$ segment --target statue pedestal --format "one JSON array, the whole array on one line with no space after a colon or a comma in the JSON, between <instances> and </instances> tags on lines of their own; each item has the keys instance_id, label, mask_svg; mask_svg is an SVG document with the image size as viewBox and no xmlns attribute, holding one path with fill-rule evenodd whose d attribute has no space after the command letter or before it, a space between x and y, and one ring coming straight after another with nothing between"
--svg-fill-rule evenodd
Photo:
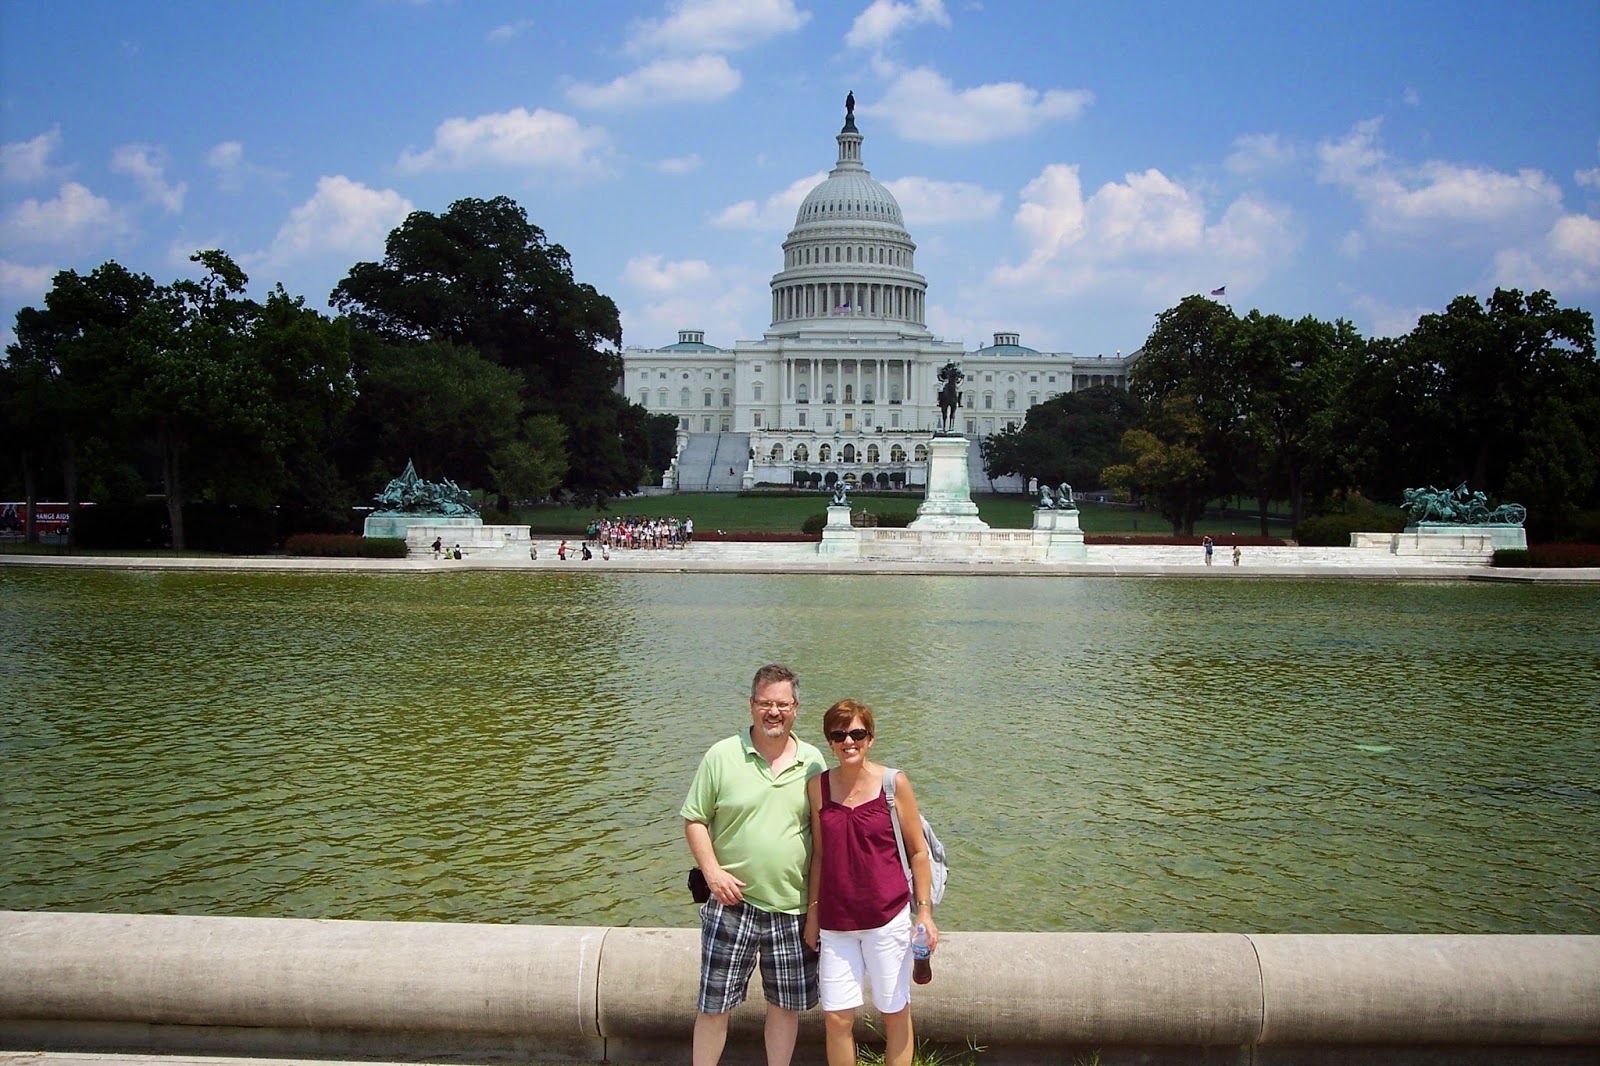
<instances>
[{"instance_id":1,"label":"statue pedestal","mask_svg":"<svg viewBox=\"0 0 1600 1066\"><path fill-rule=\"evenodd\" d=\"M820 555L859 558L861 553L861 531L852 525L850 519L850 506L830 504L827 508L827 519L822 535L822 540L818 550Z\"/></svg>"},{"instance_id":2,"label":"statue pedestal","mask_svg":"<svg viewBox=\"0 0 1600 1066\"><path fill-rule=\"evenodd\" d=\"M1084 561L1087 557L1085 539L1080 527L1078 509L1064 510L1039 508L1034 511L1033 531L1035 544L1041 558L1046 561Z\"/></svg>"},{"instance_id":3,"label":"statue pedestal","mask_svg":"<svg viewBox=\"0 0 1600 1066\"><path fill-rule=\"evenodd\" d=\"M912 530L987 531L990 527L978 517L978 508L971 498L968 464L969 441L963 436L934 436L928 446L929 459L925 500L918 508L917 517L907 527Z\"/></svg>"},{"instance_id":4,"label":"statue pedestal","mask_svg":"<svg viewBox=\"0 0 1600 1066\"><path fill-rule=\"evenodd\" d=\"M430 543L433 535L448 537L454 534L460 536L471 536L470 531L482 526L482 518L476 515L449 516L439 515L373 512L364 521L363 536L370 538L406 538L413 528L425 527L438 532L429 536Z\"/></svg>"},{"instance_id":5,"label":"statue pedestal","mask_svg":"<svg viewBox=\"0 0 1600 1066\"><path fill-rule=\"evenodd\" d=\"M1524 527L1505 525L1471 525L1436 523L1422 523L1408 527L1401 533L1352 532L1350 546L1354 548L1387 550L1392 555L1443 559L1489 561L1497 549L1525 549L1527 545Z\"/></svg>"}]
</instances>

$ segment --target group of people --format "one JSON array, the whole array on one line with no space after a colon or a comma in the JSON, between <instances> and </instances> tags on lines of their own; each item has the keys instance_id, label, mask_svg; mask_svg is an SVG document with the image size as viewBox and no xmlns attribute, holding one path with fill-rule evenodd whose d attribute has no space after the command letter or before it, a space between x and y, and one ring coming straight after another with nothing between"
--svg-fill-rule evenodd
<instances>
[{"instance_id":1,"label":"group of people","mask_svg":"<svg viewBox=\"0 0 1600 1066\"><path fill-rule=\"evenodd\" d=\"M800 1012L822 1005L828 1066L855 1066L854 1021L868 986L886 1031L885 1066L910 1066L914 1039L908 998L913 974L912 937L920 928L931 952L937 949L938 931L932 912L932 865L912 786L904 772L894 771L892 800L884 791L886 769L869 758L877 727L870 707L851 699L836 701L822 716L822 734L837 764L828 770L820 750L793 734L799 710L799 682L790 669L771 663L755 672L749 702L751 726L711 746L700 764L681 810L688 845L710 895L700 907L702 963L693 1050L694 1066L715 1066L723 1052L730 1013L746 996L750 977L759 960L767 1005L765 1031L768 1066L787 1066L796 1043ZM897 818L911 874L908 881L892 819Z\"/></svg>"},{"instance_id":2,"label":"group of people","mask_svg":"<svg viewBox=\"0 0 1600 1066\"><path fill-rule=\"evenodd\" d=\"M664 549L683 548L692 541L694 532L693 518L687 516L681 520L674 516L663 518L640 516L625 516L620 518L597 520L591 523L586 532L586 539L606 547L620 549Z\"/></svg>"},{"instance_id":3,"label":"group of people","mask_svg":"<svg viewBox=\"0 0 1600 1066\"><path fill-rule=\"evenodd\" d=\"M442 557L459 560L463 558L463 553L459 543L452 548L445 548L441 538L436 537L431 546L435 561Z\"/></svg>"}]
</instances>

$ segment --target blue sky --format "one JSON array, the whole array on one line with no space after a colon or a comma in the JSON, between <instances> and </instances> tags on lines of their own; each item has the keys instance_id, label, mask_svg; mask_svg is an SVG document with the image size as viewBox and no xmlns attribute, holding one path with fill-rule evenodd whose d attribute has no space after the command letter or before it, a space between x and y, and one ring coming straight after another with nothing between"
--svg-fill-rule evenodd
<instances>
[{"instance_id":1,"label":"blue sky","mask_svg":"<svg viewBox=\"0 0 1600 1066\"><path fill-rule=\"evenodd\" d=\"M768 323L768 283L800 199L832 166L846 91L854 90L865 165L898 196L929 285L930 327L973 348L1004 329L1036 348L1092 354L1137 348L1161 310L1222 285L1235 310L1351 319L1366 335L1396 335L1459 294L1548 287L1562 304L1600 310L1600 2L1442 3L1105 3L936 0L580 0L563 3L486 0L155 3L0 0L0 321L7 341L17 307L39 303L55 271L115 260L164 282L190 274L193 250L220 246L246 267L258 296L278 282L317 308L355 261L381 258L383 237L413 208L442 213L455 198L510 195L572 258L576 275L619 303L626 344L670 344L679 328L704 329L712 344L759 336Z\"/></svg>"}]
</instances>

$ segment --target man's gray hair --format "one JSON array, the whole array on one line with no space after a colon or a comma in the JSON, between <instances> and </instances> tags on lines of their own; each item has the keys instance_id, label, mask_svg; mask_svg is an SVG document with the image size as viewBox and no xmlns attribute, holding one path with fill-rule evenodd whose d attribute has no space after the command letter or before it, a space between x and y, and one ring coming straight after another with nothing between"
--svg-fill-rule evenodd
<instances>
[{"instance_id":1,"label":"man's gray hair","mask_svg":"<svg viewBox=\"0 0 1600 1066\"><path fill-rule=\"evenodd\" d=\"M769 684L780 682L788 682L792 687L794 701L799 702L799 682L794 672L785 666L778 664L769 664L763 666L756 671L751 685L751 697L754 698L756 691Z\"/></svg>"}]
</instances>

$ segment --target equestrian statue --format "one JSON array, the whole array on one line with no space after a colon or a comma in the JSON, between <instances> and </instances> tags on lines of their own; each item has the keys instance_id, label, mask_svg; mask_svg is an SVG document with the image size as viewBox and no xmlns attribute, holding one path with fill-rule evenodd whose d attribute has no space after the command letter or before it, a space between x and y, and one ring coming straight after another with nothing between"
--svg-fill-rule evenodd
<instances>
[{"instance_id":1,"label":"equestrian statue","mask_svg":"<svg viewBox=\"0 0 1600 1066\"><path fill-rule=\"evenodd\" d=\"M937 433L952 434L956 432L956 413L960 405L959 386L966 376L954 361L945 364L938 373L938 379L942 384L938 396L940 417Z\"/></svg>"}]
</instances>

